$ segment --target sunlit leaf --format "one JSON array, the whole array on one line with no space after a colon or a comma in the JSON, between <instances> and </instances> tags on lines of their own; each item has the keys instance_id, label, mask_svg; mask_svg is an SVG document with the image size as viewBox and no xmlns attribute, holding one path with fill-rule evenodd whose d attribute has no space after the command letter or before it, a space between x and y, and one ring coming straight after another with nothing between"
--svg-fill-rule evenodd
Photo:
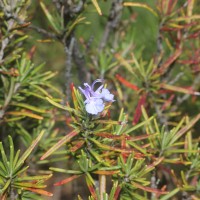
<instances>
[{"instance_id":1,"label":"sunlit leaf","mask_svg":"<svg viewBox=\"0 0 200 200\"><path fill-rule=\"evenodd\" d=\"M98 3L97 0L92 0L92 2L96 9L100 16L101 14L102 16L102 13Z\"/></svg>"},{"instance_id":2,"label":"sunlit leaf","mask_svg":"<svg viewBox=\"0 0 200 200\"><path fill-rule=\"evenodd\" d=\"M52 174L48 174L50 175L46 175L32 176L26 176L16 179L19 181L23 181L30 180L28 181L33 180L38 180L36 181L42 180L46 180L50 178L51 176L52 178Z\"/></svg>"},{"instance_id":3,"label":"sunlit leaf","mask_svg":"<svg viewBox=\"0 0 200 200\"><path fill-rule=\"evenodd\" d=\"M183 87L175 86L163 83L162 85L161 83L161 87L164 89L170 90L175 92L179 92L187 94L196 95L200 95L200 92L195 91L191 88L188 89Z\"/></svg>"},{"instance_id":4,"label":"sunlit leaf","mask_svg":"<svg viewBox=\"0 0 200 200\"><path fill-rule=\"evenodd\" d=\"M41 120L43 119L43 117L39 115L26 111L22 110L23 111L12 111L6 112L6 115L20 116L24 116L36 119Z\"/></svg>"},{"instance_id":5,"label":"sunlit leaf","mask_svg":"<svg viewBox=\"0 0 200 200\"><path fill-rule=\"evenodd\" d=\"M114 171L113 170L109 171L105 170L97 170L93 172L94 174L105 175L110 175L117 174L121 171L118 170Z\"/></svg>"},{"instance_id":6,"label":"sunlit leaf","mask_svg":"<svg viewBox=\"0 0 200 200\"><path fill-rule=\"evenodd\" d=\"M69 141L74 137L79 134L79 132L73 131L69 133L65 136L58 142L47 151L40 159L40 160L44 160L46 158L59 148L63 145Z\"/></svg>"},{"instance_id":7,"label":"sunlit leaf","mask_svg":"<svg viewBox=\"0 0 200 200\"><path fill-rule=\"evenodd\" d=\"M163 196L160 197L160 200L170 200L171 198L172 197L181 190L179 188L175 188L175 189L171 191L167 194Z\"/></svg>"},{"instance_id":8,"label":"sunlit leaf","mask_svg":"<svg viewBox=\"0 0 200 200\"><path fill-rule=\"evenodd\" d=\"M154 16L158 17L158 14L149 6L147 4L134 2L124 2L123 5L126 6L137 7L144 8L151 12Z\"/></svg>"},{"instance_id":9,"label":"sunlit leaf","mask_svg":"<svg viewBox=\"0 0 200 200\"><path fill-rule=\"evenodd\" d=\"M47 196L51 197L52 195L53 197L53 193L48 192L44 190L35 188L28 188L24 187L24 190L28 190L32 192Z\"/></svg>"}]
</instances>

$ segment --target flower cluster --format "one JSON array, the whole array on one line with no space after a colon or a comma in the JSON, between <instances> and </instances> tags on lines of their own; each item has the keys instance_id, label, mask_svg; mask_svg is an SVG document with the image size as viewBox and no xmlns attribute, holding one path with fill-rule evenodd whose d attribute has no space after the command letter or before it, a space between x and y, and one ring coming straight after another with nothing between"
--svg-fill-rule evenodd
<instances>
[{"instance_id":1,"label":"flower cluster","mask_svg":"<svg viewBox=\"0 0 200 200\"><path fill-rule=\"evenodd\" d=\"M84 100L86 111L89 113L95 115L99 114L98 113L103 111L105 106L104 102L113 102L114 95L110 93L108 89L104 88L104 85L102 85L97 89L94 92L94 85L99 82L102 83L103 81L102 79L98 79L94 81L91 86L87 83L84 83L85 88L83 90L80 86L79 88L82 93L83 93L86 98L85 102Z\"/></svg>"}]
</instances>

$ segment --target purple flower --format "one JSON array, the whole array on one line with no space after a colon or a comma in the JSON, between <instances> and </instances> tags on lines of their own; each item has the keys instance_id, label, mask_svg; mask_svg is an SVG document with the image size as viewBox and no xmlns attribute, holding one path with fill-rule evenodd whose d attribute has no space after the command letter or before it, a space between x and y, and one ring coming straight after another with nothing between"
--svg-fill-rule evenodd
<instances>
[{"instance_id":1,"label":"purple flower","mask_svg":"<svg viewBox=\"0 0 200 200\"><path fill-rule=\"evenodd\" d=\"M113 102L114 100L113 101L114 95L110 93L108 89L104 88L103 88L101 92L101 95L104 101L109 102Z\"/></svg>"},{"instance_id":2,"label":"purple flower","mask_svg":"<svg viewBox=\"0 0 200 200\"><path fill-rule=\"evenodd\" d=\"M104 106L105 106L102 99L94 98L92 98L88 101L86 101L86 104L85 108L86 106L86 111L91 114L96 115L100 112L102 112L104 110Z\"/></svg>"},{"instance_id":3,"label":"purple flower","mask_svg":"<svg viewBox=\"0 0 200 200\"><path fill-rule=\"evenodd\" d=\"M79 88L82 93L83 93L86 98L86 100L84 101L86 109L87 112L91 114L97 115L100 112L102 112L105 106L104 103L104 101L109 102L113 102L114 100L114 95L110 93L108 89L102 87L105 87L102 85L94 91L94 87L96 83L100 82L101 83L104 81L100 79L98 79L94 81L91 86L88 83L84 83L85 89L82 89L80 86Z\"/></svg>"}]
</instances>

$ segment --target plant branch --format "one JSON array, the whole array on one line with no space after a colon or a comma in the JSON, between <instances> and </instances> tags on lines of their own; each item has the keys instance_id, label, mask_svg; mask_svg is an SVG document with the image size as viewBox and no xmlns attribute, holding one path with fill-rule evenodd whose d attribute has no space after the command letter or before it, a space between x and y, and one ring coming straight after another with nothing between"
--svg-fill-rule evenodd
<instances>
[{"instance_id":1,"label":"plant branch","mask_svg":"<svg viewBox=\"0 0 200 200\"><path fill-rule=\"evenodd\" d=\"M100 196L100 200L104 200L103 197L103 195L106 191L106 176L104 175L99 175L99 186Z\"/></svg>"},{"instance_id":2,"label":"plant branch","mask_svg":"<svg viewBox=\"0 0 200 200\"><path fill-rule=\"evenodd\" d=\"M171 111L174 111L179 108L179 106L191 96L190 94L185 94L184 96L180 97L177 98L177 101L175 105L177 106L175 107L173 107ZM200 80L200 74L198 74L194 80L192 86L192 87L195 91L199 86Z\"/></svg>"},{"instance_id":3,"label":"plant branch","mask_svg":"<svg viewBox=\"0 0 200 200\"><path fill-rule=\"evenodd\" d=\"M57 39L58 38L56 34L49 32L42 28L36 26L32 24L28 27L30 28L45 36L47 36L49 38L53 39Z\"/></svg>"},{"instance_id":4,"label":"plant branch","mask_svg":"<svg viewBox=\"0 0 200 200\"><path fill-rule=\"evenodd\" d=\"M66 40L65 42L64 51L65 51L66 57L65 68L66 66L65 70L66 86L65 85L66 91L66 101L68 101L69 100L70 92L71 75L72 63L72 57L73 51L75 40L74 36L73 38L72 36L71 39L68 45Z\"/></svg>"},{"instance_id":5,"label":"plant branch","mask_svg":"<svg viewBox=\"0 0 200 200\"><path fill-rule=\"evenodd\" d=\"M151 188L156 189L157 189L157 185L156 176L156 172L155 169L152 173L151 180ZM152 192L151 195L151 200L154 200L156 198L156 194Z\"/></svg>"},{"instance_id":6,"label":"plant branch","mask_svg":"<svg viewBox=\"0 0 200 200\"><path fill-rule=\"evenodd\" d=\"M157 46L157 50L156 55L155 62L158 67L159 68L162 62L163 50L163 46L162 42L163 42L161 31L162 25L163 27L163 22L161 22L159 26L158 34L156 42Z\"/></svg>"},{"instance_id":7,"label":"plant branch","mask_svg":"<svg viewBox=\"0 0 200 200\"><path fill-rule=\"evenodd\" d=\"M90 74L87 69L86 67L86 63L84 57L84 56L85 55L81 54L79 45L77 40L75 40L73 51L73 59L75 64L76 64L78 75L79 80L83 83L84 82L90 82Z\"/></svg>"},{"instance_id":8,"label":"plant branch","mask_svg":"<svg viewBox=\"0 0 200 200\"><path fill-rule=\"evenodd\" d=\"M111 32L118 27L122 12L123 6L122 4L123 0L113 0L111 7L109 16L108 17L108 21L106 25L104 33L99 46L99 51L101 52L107 43Z\"/></svg>"}]
</instances>

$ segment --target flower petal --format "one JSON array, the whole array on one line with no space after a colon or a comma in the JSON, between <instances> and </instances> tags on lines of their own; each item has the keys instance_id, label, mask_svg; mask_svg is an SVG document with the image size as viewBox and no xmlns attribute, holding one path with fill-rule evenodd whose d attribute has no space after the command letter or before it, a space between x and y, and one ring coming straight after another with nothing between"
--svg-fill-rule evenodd
<instances>
[{"instance_id":1,"label":"flower petal","mask_svg":"<svg viewBox=\"0 0 200 200\"><path fill-rule=\"evenodd\" d=\"M103 88L101 94L104 101L113 102L114 100L113 101L114 95L110 93L108 89Z\"/></svg>"},{"instance_id":2,"label":"flower petal","mask_svg":"<svg viewBox=\"0 0 200 200\"><path fill-rule=\"evenodd\" d=\"M96 79L92 84L91 88L92 88L93 91L94 89L94 85L99 82L101 82L102 84L103 80L104 79Z\"/></svg>"},{"instance_id":3,"label":"flower petal","mask_svg":"<svg viewBox=\"0 0 200 200\"><path fill-rule=\"evenodd\" d=\"M91 114L96 115L100 112L102 112L104 108L104 104L102 99L91 99L90 102L89 100L87 104L86 102L86 111Z\"/></svg>"},{"instance_id":4,"label":"flower petal","mask_svg":"<svg viewBox=\"0 0 200 200\"><path fill-rule=\"evenodd\" d=\"M80 86L79 88L82 93L83 93L86 98L86 99L90 99L90 93L88 88L84 89L83 90Z\"/></svg>"}]
</instances>

